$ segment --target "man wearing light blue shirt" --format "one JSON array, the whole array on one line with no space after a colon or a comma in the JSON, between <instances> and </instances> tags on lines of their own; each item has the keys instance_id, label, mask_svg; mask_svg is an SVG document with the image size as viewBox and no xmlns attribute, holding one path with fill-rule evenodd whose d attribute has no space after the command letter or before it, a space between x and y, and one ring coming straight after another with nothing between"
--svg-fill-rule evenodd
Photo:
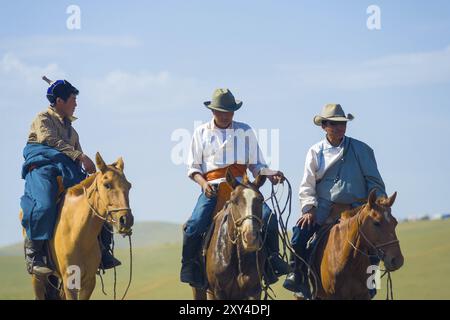
<instances>
[{"instance_id":1,"label":"man wearing light blue shirt","mask_svg":"<svg viewBox=\"0 0 450 320\"><path fill-rule=\"evenodd\" d=\"M302 215L293 229L292 245L295 251L303 260L308 261L310 252L305 247L310 238L325 222L330 215L333 204L346 205L350 207L356 207L360 205L360 200L368 197L369 192L373 189L377 189L377 196L386 196L385 186L378 169L373 150L366 144L358 140L345 136L347 123L355 118L350 114L346 115L339 104L328 104L323 108L322 113L314 118L315 125L320 126L326 133L325 139L314 145L309 149L306 158L304 174L300 187L299 197L301 202ZM287 289L299 293L308 299L311 295L307 278L307 269L304 263L299 262L297 258L292 257L291 262L294 271L288 275L283 285Z\"/></svg>"}]
</instances>

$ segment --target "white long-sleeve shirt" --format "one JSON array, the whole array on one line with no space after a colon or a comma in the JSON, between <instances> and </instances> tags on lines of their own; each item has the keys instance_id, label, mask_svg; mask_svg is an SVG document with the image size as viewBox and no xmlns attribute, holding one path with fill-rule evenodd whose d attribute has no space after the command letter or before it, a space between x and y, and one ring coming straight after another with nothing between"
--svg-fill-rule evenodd
<instances>
[{"instance_id":1,"label":"white long-sleeve shirt","mask_svg":"<svg viewBox=\"0 0 450 320\"><path fill-rule=\"evenodd\" d=\"M299 196L303 213L308 212L313 207L317 207L318 205L316 194L316 184L324 175L327 170L337 161L342 158L344 150L344 145L346 137L345 136L340 145L336 147L330 144L327 138L317 143L310 148L307 153L306 158L303 178L300 185Z\"/></svg>"},{"instance_id":2,"label":"white long-sleeve shirt","mask_svg":"<svg viewBox=\"0 0 450 320\"><path fill-rule=\"evenodd\" d=\"M203 175L210 171L223 168L236 163L246 165L256 179L262 168L267 168L255 134L250 126L244 123L233 121L229 128L225 129L221 129L217 127L213 120L197 127L194 132L192 139L187 162L188 166L188 176L190 177L197 172ZM217 183L220 181L209 181L212 183Z\"/></svg>"}]
</instances>

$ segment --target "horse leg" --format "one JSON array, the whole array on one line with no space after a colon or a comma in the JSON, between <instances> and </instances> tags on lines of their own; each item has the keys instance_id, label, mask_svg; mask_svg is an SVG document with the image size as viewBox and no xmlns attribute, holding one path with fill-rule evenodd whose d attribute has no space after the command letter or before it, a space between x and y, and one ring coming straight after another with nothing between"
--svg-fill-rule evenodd
<instances>
[{"instance_id":1,"label":"horse leg","mask_svg":"<svg viewBox=\"0 0 450 320\"><path fill-rule=\"evenodd\" d=\"M193 295L194 300L207 300L207 295L206 290L192 287Z\"/></svg>"},{"instance_id":2,"label":"horse leg","mask_svg":"<svg viewBox=\"0 0 450 320\"><path fill-rule=\"evenodd\" d=\"M207 290L206 292L206 296L207 300L216 300L216 298L214 294L211 290Z\"/></svg>"},{"instance_id":3,"label":"horse leg","mask_svg":"<svg viewBox=\"0 0 450 320\"><path fill-rule=\"evenodd\" d=\"M77 300L79 299L79 295L80 289L78 288L72 288L72 285L68 279L68 276L64 276L63 283L63 290L65 295L65 299L68 300Z\"/></svg>"},{"instance_id":4,"label":"horse leg","mask_svg":"<svg viewBox=\"0 0 450 320\"><path fill-rule=\"evenodd\" d=\"M46 279L42 277L37 277L36 275L32 275L32 285L36 301L37 300L45 300L46 298Z\"/></svg>"},{"instance_id":5,"label":"horse leg","mask_svg":"<svg viewBox=\"0 0 450 320\"><path fill-rule=\"evenodd\" d=\"M91 296L94 289L95 289L96 281L95 275L94 273L94 277L89 277L91 278L86 279L82 285L80 290L79 297L80 300L89 300Z\"/></svg>"}]
</instances>

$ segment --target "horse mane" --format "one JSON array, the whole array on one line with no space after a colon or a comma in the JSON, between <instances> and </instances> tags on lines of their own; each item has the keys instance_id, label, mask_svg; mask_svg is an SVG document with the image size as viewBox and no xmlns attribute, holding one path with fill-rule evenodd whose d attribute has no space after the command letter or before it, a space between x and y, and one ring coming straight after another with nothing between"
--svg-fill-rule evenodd
<instances>
[{"instance_id":1,"label":"horse mane","mask_svg":"<svg viewBox=\"0 0 450 320\"><path fill-rule=\"evenodd\" d=\"M88 177L82 181L78 184L72 187L67 190L67 194L71 196L79 196L83 194L85 188L89 188L92 184L97 176L98 173L96 173Z\"/></svg>"},{"instance_id":2,"label":"horse mane","mask_svg":"<svg viewBox=\"0 0 450 320\"><path fill-rule=\"evenodd\" d=\"M365 204L364 204L357 207L347 210L346 209L343 213L342 211L341 217L342 219L346 219L350 218L354 216L360 212L362 208Z\"/></svg>"},{"instance_id":3,"label":"horse mane","mask_svg":"<svg viewBox=\"0 0 450 320\"><path fill-rule=\"evenodd\" d=\"M341 217L343 219L347 219L352 217L356 215L362 208L368 202L365 202L365 203L355 208L346 210L342 212ZM376 199L374 206L375 205L376 209L378 207L383 207L387 205L388 199L389 198L383 197Z\"/></svg>"}]
</instances>

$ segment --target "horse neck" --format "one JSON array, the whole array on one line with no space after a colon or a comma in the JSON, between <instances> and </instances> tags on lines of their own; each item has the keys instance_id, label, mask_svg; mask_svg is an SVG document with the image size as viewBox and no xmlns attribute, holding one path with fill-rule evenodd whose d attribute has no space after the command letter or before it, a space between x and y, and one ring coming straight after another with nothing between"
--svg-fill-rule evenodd
<instances>
[{"instance_id":1,"label":"horse neck","mask_svg":"<svg viewBox=\"0 0 450 320\"><path fill-rule=\"evenodd\" d=\"M96 189L96 181L94 180L93 184L86 189L83 195L71 203L72 207L68 211L72 213L71 229L74 234L72 235L78 239L90 240L88 239L96 240L103 226L104 221L101 218L97 217L94 211L101 212L99 197L98 192Z\"/></svg>"},{"instance_id":2,"label":"horse neck","mask_svg":"<svg viewBox=\"0 0 450 320\"><path fill-rule=\"evenodd\" d=\"M362 238L359 232L361 217L360 215L364 212L359 212L359 213L348 219L347 225L343 227L343 247L342 245L343 255L344 269L349 269L353 272L363 268L365 273L365 271L369 262L368 257L360 252L366 252L366 248L365 243Z\"/></svg>"}]
</instances>

